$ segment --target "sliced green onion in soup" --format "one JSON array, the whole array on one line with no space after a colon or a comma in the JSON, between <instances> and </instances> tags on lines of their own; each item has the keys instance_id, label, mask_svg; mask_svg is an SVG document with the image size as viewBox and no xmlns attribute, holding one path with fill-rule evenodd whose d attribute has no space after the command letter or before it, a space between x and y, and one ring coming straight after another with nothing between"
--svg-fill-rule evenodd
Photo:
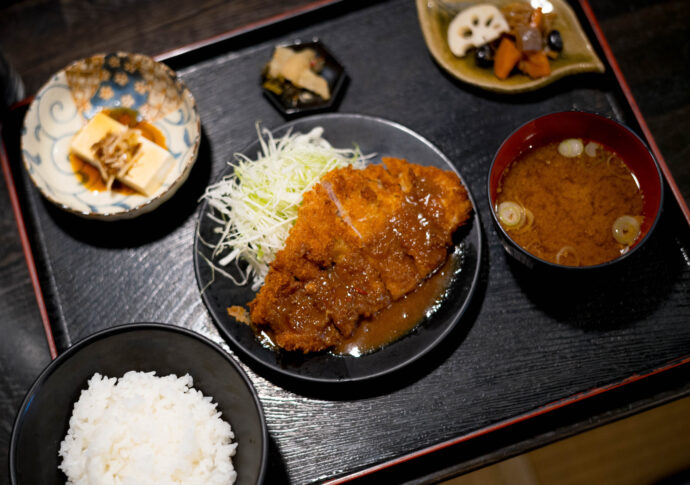
<instances>
[{"instance_id":1,"label":"sliced green onion in soup","mask_svg":"<svg viewBox=\"0 0 690 485\"><path fill-rule=\"evenodd\" d=\"M556 260L557 264L572 266L577 266L580 264L580 260L575 249L571 246L563 246L556 255Z\"/></svg>"},{"instance_id":2,"label":"sliced green onion in soup","mask_svg":"<svg viewBox=\"0 0 690 485\"><path fill-rule=\"evenodd\" d=\"M594 142L589 142L584 148L585 153L590 157L596 157L597 153L597 151L600 147L600 145Z\"/></svg>"},{"instance_id":3,"label":"sliced green onion in soup","mask_svg":"<svg viewBox=\"0 0 690 485\"><path fill-rule=\"evenodd\" d=\"M526 226L525 224L525 229L527 229L531 227L534 221L534 215L531 210L527 209L528 208L523 208L523 209L525 216Z\"/></svg>"},{"instance_id":4,"label":"sliced green onion in soup","mask_svg":"<svg viewBox=\"0 0 690 485\"><path fill-rule=\"evenodd\" d=\"M635 217L628 215L624 215L618 218L617 218L612 227L613 236L618 243L628 246L632 244L639 236L641 231L639 220Z\"/></svg>"},{"instance_id":5,"label":"sliced green onion in soup","mask_svg":"<svg viewBox=\"0 0 690 485\"><path fill-rule=\"evenodd\" d=\"M497 209L497 213L500 223L507 229L515 229L519 228L524 224L526 216L524 208L518 203L510 201L505 201L498 205Z\"/></svg>"},{"instance_id":6,"label":"sliced green onion in soup","mask_svg":"<svg viewBox=\"0 0 690 485\"><path fill-rule=\"evenodd\" d=\"M558 148L558 152L563 156L571 158L576 157L582 154L584 148L582 140L574 138L564 140L559 144Z\"/></svg>"}]
</instances>

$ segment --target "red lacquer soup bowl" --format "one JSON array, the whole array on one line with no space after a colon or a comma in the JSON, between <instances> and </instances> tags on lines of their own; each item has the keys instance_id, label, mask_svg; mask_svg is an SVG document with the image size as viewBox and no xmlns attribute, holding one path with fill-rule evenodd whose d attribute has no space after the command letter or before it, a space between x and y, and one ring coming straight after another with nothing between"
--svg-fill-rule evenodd
<instances>
[{"instance_id":1,"label":"red lacquer soup bowl","mask_svg":"<svg viewBox=\"0 0 690 485\"><path fill-rule=\"evenodd\" d=\"M548 114L525 123L510 135L498 149L491 166L488 179L488 196L493 220L496 230L507 252L516 259L529 267L554 268L576 271L609 266L629 257L647 241L660 216L663 200L663 181L657 162L644 142L632 131L624 125L603 116L587 112L570 111ZM571 137L594 142L615 153L622 159L637 181L643 196L642 221L640 225L640 234L628 250L616 258L596 265L580 266L568 266L546 261L527 251L514 241L499 221L496 211L497 194L502 174L511 163L533 149L555 142L560 142Z\"/></svg>"}]
</instances>

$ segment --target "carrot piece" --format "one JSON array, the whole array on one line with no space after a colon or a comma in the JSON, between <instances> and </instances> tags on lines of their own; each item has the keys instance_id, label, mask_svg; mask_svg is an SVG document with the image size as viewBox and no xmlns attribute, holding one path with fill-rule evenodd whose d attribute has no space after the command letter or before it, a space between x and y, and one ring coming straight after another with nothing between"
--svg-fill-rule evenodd
<instances>
[{"instance_id":1,"label":"carrot piece","mask_svg":"<svg viewBox=\"0 0 690 485\"><path fill-rule=\"evenodd\" d=\"M548 58L544 51L525 53L525 58L519 62L518 66L519 70L530 76L533 79L541 77L548 76L551 72Z\"/></svg>"},{"instance_id":2,"label":"carrot piece","mask_svg":"<svg viewBox=\"0 0 690 485\"><path fill-rule=\"evenodd\" d=\"M494 72L497 78L502 80L506 79L512 70L520 60L521 54L512 40L506 37L503 37L496 52L494 63Z\"/></svg>"}]
</instances>

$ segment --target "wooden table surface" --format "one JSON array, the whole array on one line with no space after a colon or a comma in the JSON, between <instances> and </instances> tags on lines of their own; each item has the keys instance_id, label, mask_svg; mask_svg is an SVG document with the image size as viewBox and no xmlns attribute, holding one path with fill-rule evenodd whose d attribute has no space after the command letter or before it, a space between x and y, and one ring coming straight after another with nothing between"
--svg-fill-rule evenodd
<instances>
[{"instance_id":1,"label":"wooden table surface","mask_svg":"<svg viewBox=\"0 0 690 485\"><path fill-rule=\"evenodd\" d=\"M230 2L215 0L184 1L122 0L91 2L80 0L18 0L3 3L0 9L0 50L23 78L27 94L34 94L51 74L76 59L98 52L121 50L155 55L312 4L314 0L290 0L279 2L264 0L246 0ZM685 199L690 200L690 88L690 9L686 0L589 0L656 141ZM8 441L17 408L34 378L51 361L6 186L0 183L0 334L12 338L0 338L0 443L0 470L7 462ZM687 393L690 388L685 371L679 379L663 377L629 389L612 399L595 402L576 423L565 418L552 424L554 429L568 426L577 429L601 423L669 400ZM549 440L547 431L541 441L491 443L485 450L499 457L515 453ZM457 468L450 456L443 456L431 465L450 473ZM0 472L0 484L9 483L6 473Z\"/></svg>"}]
</instances>

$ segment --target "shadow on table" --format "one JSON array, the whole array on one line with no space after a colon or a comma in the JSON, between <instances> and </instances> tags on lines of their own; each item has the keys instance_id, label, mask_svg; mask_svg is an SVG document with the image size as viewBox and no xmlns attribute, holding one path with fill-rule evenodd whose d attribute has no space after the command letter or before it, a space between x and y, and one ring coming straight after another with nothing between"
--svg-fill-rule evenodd
<instances>
[{"instance_id":1,"label":"shadow on table","mask_svg":"<svg viewBox=\"0 0 690 485\"><path fill-rule=\"evenodd\" d=\"M629 327L639 321L647 319L668 297L681 274L685 263L671 227L674 221L670 214L664 212L657 226L644 245L627 259L606 268L578 273L547 273L529 269L506 254L508 265L513 276L526 296L541 310L556 320L587 331L607 331Z\"/></svg>"},{"instance_id":2,"label":"shadow on table","mask_svg":"<svg viewBox=\"0 0 690 485\"><path fill-rule=\"evenodd\" d=\"M268 465L266 471L266 475L263 483L268 484L286 484L291 482L287 472L287 468L284 460L275 440L269 435Z\"/></svg>"},{"instance_id":3,"label":"shadow on table","mask_svg":"<svg viewBox=\"0 0 690 485\"><path fill-rule=\"evenodd\" d=\"M686 485L690 484L690 467L688 469L675 473L656 482L652 485Z\"/></svg>"}]
</instances>

